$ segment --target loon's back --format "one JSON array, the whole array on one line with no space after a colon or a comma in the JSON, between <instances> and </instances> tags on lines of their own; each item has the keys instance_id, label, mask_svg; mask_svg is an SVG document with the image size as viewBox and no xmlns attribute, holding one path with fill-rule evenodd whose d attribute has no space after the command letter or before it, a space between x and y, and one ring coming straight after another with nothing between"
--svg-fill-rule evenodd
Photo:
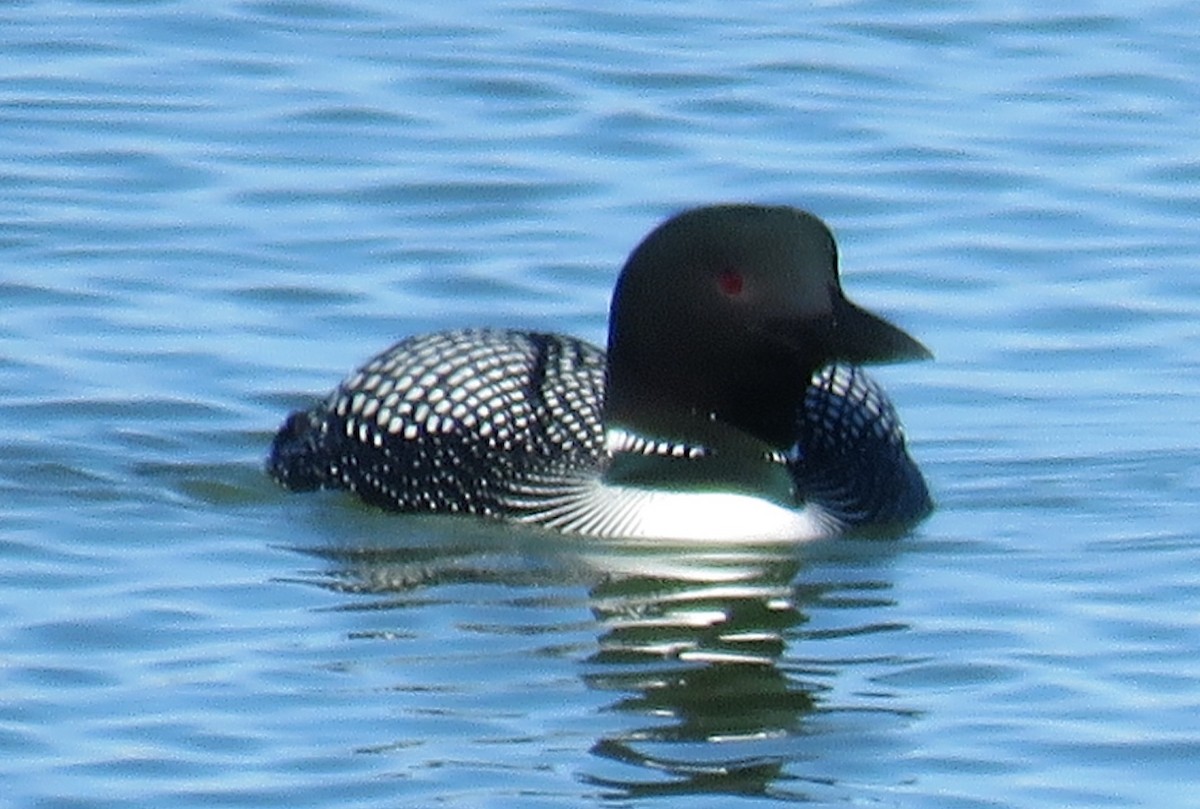
<instances>
[{"instance_id":1,"label":"loon's back","mask_svg":"<svg viewBox=\"0 0 1200 809\"><path fill-rule=\"evenodd\" d=\"M292 413L274 439L267 468L286 488L301 491L323 488L349 489L369 503L395 511L458 513L540 522L588 533L618 533L622 519L552 522L548 503L599 483L610 459L603 420L606 357L599 348L566 336L506 330L460 330L407 338L373 359L339 386L328 399L308 410ZM779 458L793 481L795 508L816 507L839 528L902 526L922 518L931 506L924 480L908 455L900 422L882 389L859 369L845 364L826 366L809 381L795 424L796 446Z\"/></svg>"},{"instance_id":2,"label":"loon's back","mask_svg":"<svg viewBox=\"0 0 1200 809\"><path fill-rule=\"evenodd\" d=\"M309 410L292 413L273 441L268 467L272 476L290 490L304 491L322 488L346 488L368 502L390 510L462 513L499 517L511 511L512 486L532 475L558 475L568 479L597 470L603 454L604 430L601 420L605 365L603 352L585 342L558 335L517 331L480 329L443 332L407 338L376 357L340 385L329 398Z\"/></svg>"}]
</instances>

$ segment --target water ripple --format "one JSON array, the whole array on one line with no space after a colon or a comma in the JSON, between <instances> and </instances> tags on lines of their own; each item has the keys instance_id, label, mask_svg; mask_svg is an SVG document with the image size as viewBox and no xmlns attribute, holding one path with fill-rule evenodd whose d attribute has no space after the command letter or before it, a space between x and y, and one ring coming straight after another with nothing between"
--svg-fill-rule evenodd
<instances>
[{"instance_id":1,"label":"water ripple","mask_svg":"<svg viewBox=\"0 0 1200 809\"><path fill-rule=\"evenodd\" d=\"M1177 5L821 4L784 13L769 4L450 4L404 7L372 0L58 4L33 0L0 8L6 91L0 102L0 375L4 704L0 708L0 774L14 803L62 806L248 806L761 804L761 799L938 807L1187 804L1195 791L1197 534L1200 281L1196 277L1196 22ZM333 494L288 498L261 474L272 428L371 353L409 333L476 323L560 330L602 342L610 285L629 248L664 215L684 205L744 198L809 205L836 228L849 293L901 322L935 349L936 363L882 369L940 508L908 539L710 554L685 548L582 548L548 537L375 514Z\"/></svg>"}]
</instances>

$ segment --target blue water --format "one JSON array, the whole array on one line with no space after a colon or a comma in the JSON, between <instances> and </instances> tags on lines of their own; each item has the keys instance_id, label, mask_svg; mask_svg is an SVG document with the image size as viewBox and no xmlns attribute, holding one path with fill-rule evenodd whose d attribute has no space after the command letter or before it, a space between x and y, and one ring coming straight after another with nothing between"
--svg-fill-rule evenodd
<instances>
[{"instance_id":1,"label":"blue water","mask_svg":"<svg viewBox=\"0 0 1200 809\"><path fill-rule=\"evenodd\" d=\"M681 3L99 2L33 0L0 7L0 739L0 803L19 807L756 806L776 802L912 807L1200 806L1200 229L1200 15L1188 4L1150 3ZM690 204L735 200L781 201L812 208L838 232L848 294L897 321L936 351L937 362L880 368L940 506L929 522L899 541L841 540L796 549L633 547L559 539L478 524L380 515L336 494L288 496L261 473L267 443L286 412L325 392L359 362L406 334L475 323L553 329L602 342L609 290L625 254L661 217Z\"/></svg>"}]
</instances>

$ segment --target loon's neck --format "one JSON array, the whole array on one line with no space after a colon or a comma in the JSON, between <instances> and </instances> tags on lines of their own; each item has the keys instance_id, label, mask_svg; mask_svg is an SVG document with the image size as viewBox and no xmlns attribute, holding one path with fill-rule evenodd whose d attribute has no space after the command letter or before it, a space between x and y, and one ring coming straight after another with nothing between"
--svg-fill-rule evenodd
<instances>
[{"instance_id":1,"label":"loon's neck","mask_svg":"<svg viewBox=\"0 0 1200 809\"><path fill-rule=\"evenodd\" d=\"M687 411L669 411L657 410L652 417L641 418L634 425L616 419L606 423L606 449L610 458L604 472L604 481L609 484L639 488L678 491L739 493L761 498L791 509L797 504L793 481L786 466L783 452L756 438L710 416Z\"/></svg>"},{"instance_id":2,"label":"loon's neck","mask_svg":"<svg viewBox=\"0 0 1200 809\"><path fill-rule=\"evenodd\" d=\"M786 451L794 444L798 417L810 379L823 362L802 352L776 346L743 352L736 357L714 357L707 363L691 354L663 356L669 352L638 350L640 341L619 338L615 326L608 347L603 416L605 426L615 426L635 435L684 443L764 447L768 450Z\"/></svg>"}]
</instances>

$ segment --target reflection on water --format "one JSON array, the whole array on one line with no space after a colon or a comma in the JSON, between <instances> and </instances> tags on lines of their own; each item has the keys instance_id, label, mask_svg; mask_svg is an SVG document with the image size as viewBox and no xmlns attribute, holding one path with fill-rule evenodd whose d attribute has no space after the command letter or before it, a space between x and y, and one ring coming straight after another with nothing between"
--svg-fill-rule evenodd
<instances>
[{"instance_id":1,"label":"reflection on water","mask_svg":"<svg viewBox=\"0 0 1200 809\"><path fill-rule=\"evenodd\" d=\"M613 798L674 794L727 794L805 797L794 785L821 782L820 774L796 772L815 757L810 719L828 709L822 698L842 666L854 663L799 655L794 647L834 635L876 631L870 624L806 631L806 604L823 603L833 591L848 605L847 589L872 594L860 604L876 603L888 584L878 580L803 585L807 550L828 554L846 546L834 543L811 549L781 546L692 547L651 543L588 542L587 548L565 546L564 539L519 531L475 530L473 524L452 522L461 529L450 535L442 521L429 520L430 531L382 543L377 539L359 545L302 549L328 563L307 581L353 597L344 610L412 610L445 586L486 583L528 594L530 588L578 587L580 604L593 615L594 651L577 655L577 675L588 690L605 696L602 708L582 725L606 729L589 744L594 758L581 778ZM854 553L887 555L887 543L863 542ZM600 716L620 717L616 727Z\"/></svg>"},{"instance_id":2,"label":"reflection on water","mask_svg":"<svg viewBox=\"0 0 1200 809\"><path fill-rule=\"evenodd\" d=\"M777 666L785 644L784 631L803 622L789 585L800 566L796 559L763 548L762 556L718 559L702 553L690 570L679 564L678 551L671 551L661 572L650 564L645 574L622 573L598 584L591 593L601 629L600 646L583 675L590 688L619 695L611 708L630 716L633 726L597 742L592 752L610 761L651 771L591 775L588 780L624 795L701 792L765 793L782 772L788 754L774 749L779 741L797 733L814 704L806 684L787 675ZM639 553L639 561L654 562Z\"/></svg>"}]
</instances>

